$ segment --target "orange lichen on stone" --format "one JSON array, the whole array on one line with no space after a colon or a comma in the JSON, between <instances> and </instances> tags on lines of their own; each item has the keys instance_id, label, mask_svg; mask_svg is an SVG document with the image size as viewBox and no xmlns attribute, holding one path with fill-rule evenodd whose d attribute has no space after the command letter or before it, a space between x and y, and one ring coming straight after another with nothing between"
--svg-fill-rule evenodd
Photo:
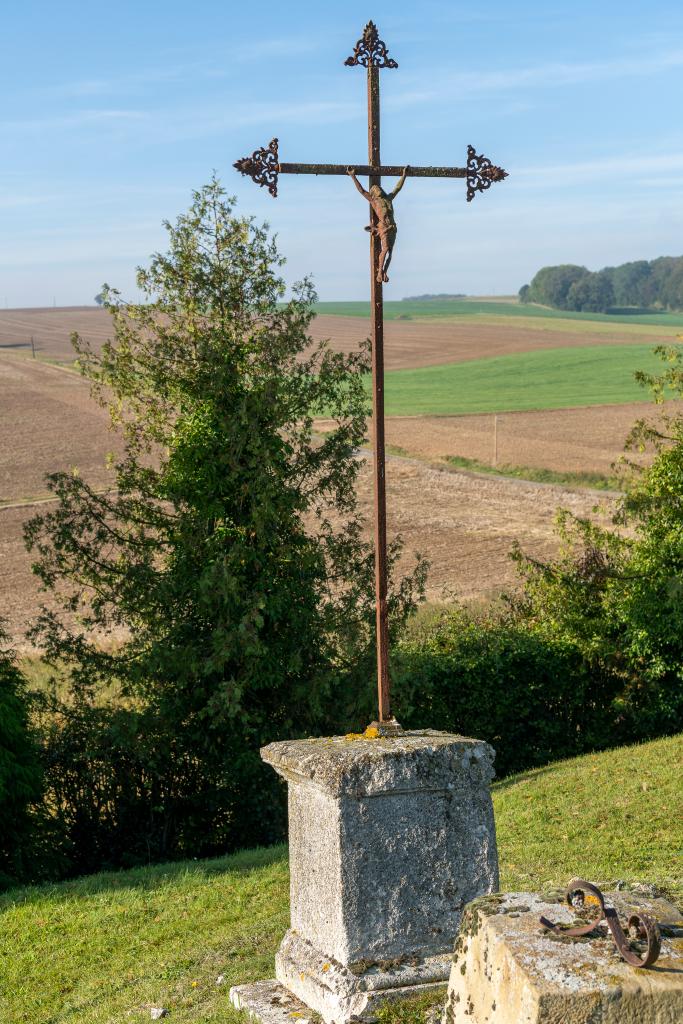
<instances>
[{"instance_id":1,"label":"orange lichen on stone","mask_svg":"<svg viewBox=\"0 0 683 1024\"><path fill-rule=\"evenodd\" d=\"M349 741L358 740L365 740L376 739L380 737L380 732L378 728L373 726L368 726L363 733L347 733L344 738Z\"/></svg>"}]
</instances>

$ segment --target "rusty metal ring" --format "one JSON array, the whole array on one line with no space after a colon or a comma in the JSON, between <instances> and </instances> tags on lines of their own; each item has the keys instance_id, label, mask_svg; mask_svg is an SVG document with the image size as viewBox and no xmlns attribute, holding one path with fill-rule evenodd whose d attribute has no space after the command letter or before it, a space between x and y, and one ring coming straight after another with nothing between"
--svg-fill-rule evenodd
<instances>
[{"instance_id":1,"label":"rusty metal ring","mask_svg":"<svg viewBox=\"0 0 683 1024\"><path fill-rule=\"evenodd\" d=\"M604 896L598 887L585 880L577 878L571 880L566 890L565 897L569 906L574 908L574 900L577 894L589 893L597 900L600 910L599 916L585 925L566 928L551 922L543 916L539 919L542 925L556 934L569 937L584 936L592 932L604 919L610 931L620 954L627 963L634 967L645 968L652 966L659 957L661 950L661 934L657 922L646 913L633 913L628 922L628 933L635 931L638 940L646 942L646 948L643 956L632 949L627 935L622 928L617 913L613 908L605 906Z\"/></svg>"},{"instance_id":2,"label":"rusty metal ring","mask_svg":"<svg viewBox=\"0 0 683 1024\"><path fill-rule=\"evenodd\" d=\"M658 923L648 915L641 912L631 915L628 922L628 932L635 930L638 939L647 943L645 954L641 957L629 948L625 950L616 942L626 961L634 966L646 968L655 963L661 952L661 933ZM614 931L611 926L609 919L608 924L614 936Z\"/></svg>"}]
</instances>

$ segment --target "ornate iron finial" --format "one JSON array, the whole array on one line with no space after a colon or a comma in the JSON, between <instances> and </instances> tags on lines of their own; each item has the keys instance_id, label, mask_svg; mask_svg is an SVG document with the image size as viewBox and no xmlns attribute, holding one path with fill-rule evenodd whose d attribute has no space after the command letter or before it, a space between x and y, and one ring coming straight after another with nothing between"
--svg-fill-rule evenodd
<instances>
[{"instance_id":1,"label":"ornate iron finial","mask_svg":"<svg viewBox=\"0 0 683 1024\"><path fill-rule=\"evenodd\" d=\"M386 44L379 38L377 28L373 22L369 21L364 30L362 36L357 42L352 55L345 60L345 66L352 66L361 65L365 67L371 66L378 68L398 68L397 62L388 56Z\"/></svg>"},{"instance_id":2,"label":"ornate iron finial","mask_svg":"<svg viewBox=\"0 0 683 1024\"><path fill-rule=\"evenodd\" d=\"M277 188L279 168L278 139L274 137L267 147L262 147L258 149L249 157L242 158L236 161L233 166L244 175L250 176L253 181L262 187L266 186L271 196L277 197Z\"/></svg>"},{"instance_id":3,"label":"ornate iron finial","mask_svg":"<svg viewBox=\"0 0 683 1024\"><path fill-rule=\"evenodd\" d=\"M470 202L474 197L477 191L485 191L495 182L501 181L508 176L508 172L492 163L488 158L477 154L475 148L469 144L467 152L467 201Z\"/></svg>"}]
</instances>

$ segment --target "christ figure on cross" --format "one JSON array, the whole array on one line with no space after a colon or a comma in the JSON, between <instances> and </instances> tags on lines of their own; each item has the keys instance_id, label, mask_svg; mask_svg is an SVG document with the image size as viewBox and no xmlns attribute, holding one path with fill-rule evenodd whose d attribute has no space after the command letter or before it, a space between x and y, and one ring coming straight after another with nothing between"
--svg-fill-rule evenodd
<instances>
[{"instance_id":1,"label":"christ figure on cross","mask_svg":"<svg viewBox=\"0 0 683 1024\"><path fill-rule=\"evenodd\" d=\"M273 197L277 196L279 174L332 175L348 174L370 206L370 258L371 284L370 288L375 499L375 581L377 660L379 718L377 723L381 735L395 735L400 729L391 712L388 658L389 633L388 629L386 509L384 418L383 284L388 281L387 271L391 260L397 232L392 203L408 176L431 178L465 178L467 182L467 202L471 201L476 193L488 190L492 184L507 177L507 172L468 146L466 167L382 165L380 157L380 69L397 69L398 63L389 56L386 44L379 37L377 28L371 20L366 26L351 55L344 62L345 66L361 66L367 69L368 119L368 165L284 163L280 161L277 137L251 155L235 162L234 166L260 186L265 186ZM392 192L388 193L381 188L381 178L401 176ZM359 184L356 174L369 177L368 192Z\"/></svg>"},{"instance_id":2,"label":"christ figure on cross","mask_svg":"<svg viewBox=\"0 0 683 1024\"><path fill-rule=\"evenodd\" d=\"M390 193L385 192L379 184L370 185L369 191L365 191L357 179L355 169L349 167L347 172L351 177L356 187L360 193L369 203L376 216L377 222L376 227L371 224L364 229L379 237L380 246L376 276L377 283L387 283L389 279L387 273L391 260L397 232L393 209L393 201L404 185L409 168L405 166L401 177L394 188Z\"/></svg>"}]
</instances>

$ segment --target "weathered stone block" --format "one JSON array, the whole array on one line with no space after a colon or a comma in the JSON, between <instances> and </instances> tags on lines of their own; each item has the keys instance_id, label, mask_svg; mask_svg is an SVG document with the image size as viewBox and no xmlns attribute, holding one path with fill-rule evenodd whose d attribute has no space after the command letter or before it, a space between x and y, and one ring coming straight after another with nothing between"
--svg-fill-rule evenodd
<instances>
[{"instance_id":1,"label":"weathered stone block","mask_svg":"<svg viewBox=\"0 0 683 1024\"><path fill-rule=\"evenodd\" d=\"M425 956L449 950L466 901L498 888L495 830L489 786L493 773L493 750L483 742L426 730L389 738L333 738L275 743L263 749L262 755L289 783L289 815L291 930L326 956L346 966L363 961L379 961L408 955Z\"/></svg>"},{"instance_id":2,"label":"weathered stone block","mask_svg":"<svg viewBox=\"0 0 683 1024\"><path fill-rule=\"evenodd\" d=\"M569 924L575 920L574 910L560 900L552 902L530 893L497 894L476 901L466 910L454 952L443 1024L680 1024L683 1020L683 938L663 938L661 956L651 969L633 969L622 960L610 935L579 938L559 937L543 929L538 920L542 914L554 922ZM667 901L633 897L626 893L605 893L606 904L614 906L623 921L639 908L659 921L674 922L682 917Z\"/></svg>"},{"instance_id":3,"label":"weathered stone block","mask_svg":"<svg viewBox=\"0 0 683 1024\"><path fill-rule=\"evenodd\" d=\"M439 732L420 730L389 738L343 737L276 743L262 749L262 757L288 781L291 894L291 926L276 957L276 978L287 991L321 1014L325 1021L341 1024L376 1003L423 991L448 980L450 952L465 902L499 887L494 821L489 789L494 751L484 742ZM241 987L234 991L233 1002L248 1008L249 998Z\"/></svg>"}]
</instances>

